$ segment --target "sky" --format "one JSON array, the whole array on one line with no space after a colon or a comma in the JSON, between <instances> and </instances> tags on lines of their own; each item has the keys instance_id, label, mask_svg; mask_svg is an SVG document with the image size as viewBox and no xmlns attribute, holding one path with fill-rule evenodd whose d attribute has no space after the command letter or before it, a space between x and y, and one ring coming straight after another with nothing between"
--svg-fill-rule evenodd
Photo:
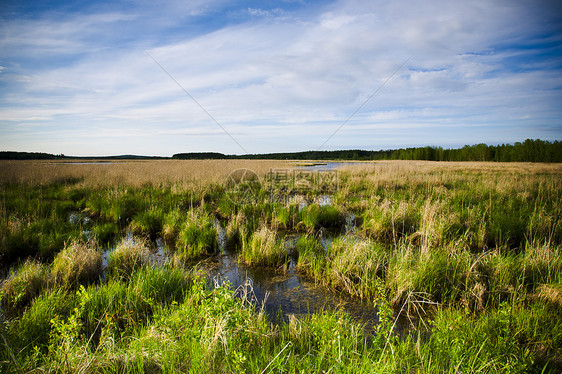
<instances>
[{"instance_id":1,"label":"sky","mask_svg":"<svg viewBox=\"0 0 562 374\"><path fill-rule=\"evenodd\" d=\"M527 139L562 140L562 2L542 0L408 0L278 0L186 0L152 1L146 0L102 1L88 0L40 1L2 0L0 7L0 150L38 152L83 156L96 156L128 154L166 156L182 152L217 152L237 154L349 149L379 150L418 146L459 147L468 144L492 144L513 143Z\"/></svg>"}]
</instances>

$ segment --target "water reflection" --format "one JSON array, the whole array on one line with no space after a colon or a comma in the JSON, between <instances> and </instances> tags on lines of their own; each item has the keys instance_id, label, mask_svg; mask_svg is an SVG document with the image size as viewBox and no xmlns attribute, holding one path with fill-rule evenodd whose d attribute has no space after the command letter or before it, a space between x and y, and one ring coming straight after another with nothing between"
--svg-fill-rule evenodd
<instances>
[{"instance_id":1,"label":"water reflection","mask_svg":"<svg viewBox=\"0 0 562 374\"><path fill-rule=\"evenodd\" d=\"M285 273L272 269L249 267L238 263L236 253L226 253L214 257L199 265L206 275L210 284L215 284L216 280L230 282L232 288L236 289L244 286L248 279L252 287L255 298L259 301L265 303L264 308L273 321L279 322L283 320L288 321L289 314L300 315L314 313L321 313L326 310L335 309L343 309L351 315L354 319L371 327L377 322L376 310L373 305L329 290L319 286L312 280L300 274L292 267Z\"/></svg>"}]
</instances>

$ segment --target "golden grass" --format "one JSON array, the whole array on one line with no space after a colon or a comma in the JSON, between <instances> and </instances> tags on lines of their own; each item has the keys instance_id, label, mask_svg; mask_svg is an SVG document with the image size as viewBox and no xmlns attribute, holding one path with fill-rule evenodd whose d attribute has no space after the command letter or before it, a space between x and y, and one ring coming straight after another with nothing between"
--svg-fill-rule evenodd
<instances>
[{"instance_id":1,"label":"golden grass","mask_svg":"<svg viewBox=\"0 0 562 374\"><path fill-rule=\"evenodd\" d=\"M560 308L562 308L562 284L542 284L538 289L538 294L540 299L551 303L558 306Z\"/></svg>"},{"instance_id":2,"label":"golden grass","mask_svg":"<svg viewBox=\"0 0 562 374\"><path fill-rule=\"evenodd\" d=\"M230 173L237 169L246 168L252 170L262 177L273 168L293 167L295 163L291 162L264 160L164 160L116 161L97 164L88 163L96 160L83 161L79 164L60 161L29 161L0 161L0 183L15 183L44 184L58 181L63 182L78 178L84 186L131 186L136 187L151 183L156 186L168 186L172 185L178 188L192 188L197 185L224 182Z\"/></svg>"},{"instance_id":3,"label":"golden grass","mask_svg":"<svg viewBox=\"0 0 562 374\"><path fill-rule=\"evenodd\" d=\"M110 272L122 277L132 274L133 270L148 264L150 252L149 244L145 238L137 237L132 237L128 238L123 238L112 253L110 255L109 268Z\"/></svg>"},{"instance_id":4,"label":"golden grass","mask_svg":"<svg viewBox=\"0 0 562 374\"><path fill-rule=\"evenodd\" d=\"M102 272L102 254L95 241L85 242L74 241L57 254L52 265L52 276L54 283L63 286L77 286L80 284L87 284L98 280Z\"/></svg>"},{"instance_id":5,"label":"golden grass","mask_svg":"<svg viewBox=\"0 0 562 374\"><path fill-rule=\"evenodd\" d=\"M32 184L40 184L78 179L86 186L141 186L147 184L158 186L174 186L178 188L191 188L195 185L224 182L229 174L236 169L244 168L251 169L262 177L273 168L294 168L303 163L299 161L259 160L163 160L115 161L92 164L93 160L79 160L77 165L74 161L30 160L17 161L1 160L0 165L0 183L13 182L20 182ZM514 163L475 162L392 161L391 161L358 162L342 168L342 172L351 176L343 189L366 177L367 181L375 186L414 186L422 184L439 187L445 182L453 183L457 180L464 180L471 177L481 180L484 175L488 176L493 175L502 176L504 180L495 187L512 187L514 183L525 186L529 177L540 175L562 175L562 164Z\"/></svg>"}]
</instances>

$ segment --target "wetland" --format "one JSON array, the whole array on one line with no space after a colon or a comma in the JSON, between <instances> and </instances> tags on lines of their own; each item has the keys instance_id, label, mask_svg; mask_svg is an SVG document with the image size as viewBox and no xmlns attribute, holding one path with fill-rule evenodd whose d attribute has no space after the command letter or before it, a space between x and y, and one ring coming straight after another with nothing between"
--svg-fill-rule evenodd
<instances>
[{"instance_id":1,"label":"wetland","mask_svg":"<svg viewBox=\"0 0 562 374\"><path fill-rule=\"evenodd\" d=\"M0 193L1 342L0 367L1 372L278 372L560 372L562 365L562 241L561 204L562 167L557 164L391 161L371 163L315 163L231 160L157 160L99 164L94 161L80 165L23 161L1 162ZM226 181L234 170L251 170L236 181L235 192Z\"/></svg>"}]
</instances>

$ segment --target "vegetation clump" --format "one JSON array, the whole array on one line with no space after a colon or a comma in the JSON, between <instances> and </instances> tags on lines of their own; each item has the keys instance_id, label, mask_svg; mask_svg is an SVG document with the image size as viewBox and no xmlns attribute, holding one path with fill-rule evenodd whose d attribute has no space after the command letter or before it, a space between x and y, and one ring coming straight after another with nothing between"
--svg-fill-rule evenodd
<instances>
[{"instance_id":1,"label":"vegetation clump","mask_svg":"<svg viewBox=\"0 0 562 374\"><path fill-rule=\"evenodd\" d=\"M53 262L51 273L54 284L63 287L76 287L82 284L88 284L97 281L101 275L102 269L102 254L95 241L84 242L74 241L62 250L58 253Z\"/></svg>"},{"instance_id":2,"label":"vegetation clump","mask_svg":"<svg viewBox=\"0 0 562 374\"><path fill-rule=\"evenodd\" d=\"M127 277L135 270L149 263L150 250L146 239L138 237L130 237L122 240L110 254L109 259L108 271L118 277Z\"/></svg>"},{"instance_id":3,"label":"vegetation clump","mask_svg":"<svg viewBox=\"0 0 562 374\"><path fill-rule=\"evenodd\" d=\"M251 265L270 267L280 267L287 264L288 258L288 253L281 240L278 239L276 231L263 226L251 235L248 240L244 242L238 259L246 264Z\"/></svg>"},{"instance_id":4,"label":"vegetation clump","mask_svg":"<svg viewBox=\"0 0 562 374\"><path fill-rule=\"evenodd\" d=\"M11 271L6 279L2 282L0 292L0 297L2 309L9 315L13 315L30 304L34 297L38 295L43 289L49 285L50 279L49 268L44 264L28 259L16 269Z\"/></svg>"},{"instance_id":5,"label":"vegetation clump","mask_svg":"<svg viewBox=\"0 0 562 374\"><path fill-rule=\"evenodd\" d=\"M215 252L218 244L216 223L211 216L203 212L190 211L187 215L186 220L181 224L176 243L176 250L181 259L186 260L196 259L209 254Z\"/></svg>"}]
</instances>

